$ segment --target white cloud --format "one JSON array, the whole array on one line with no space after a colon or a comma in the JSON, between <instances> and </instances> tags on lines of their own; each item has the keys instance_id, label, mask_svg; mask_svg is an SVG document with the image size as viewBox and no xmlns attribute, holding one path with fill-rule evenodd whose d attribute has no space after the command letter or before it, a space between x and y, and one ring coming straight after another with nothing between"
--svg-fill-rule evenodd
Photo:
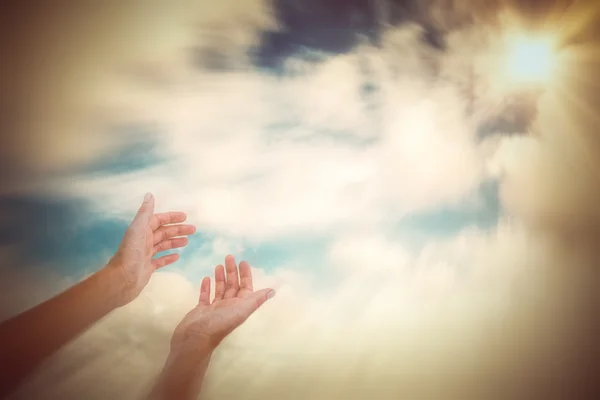
<instances>
[{"instance_id":1,"label":"white cloud","mask_svg":"<svg viewBox=\"0 0 600 400\"><path fill-rule=\"evenodd\" d=\"M407 268L410 258L408 251L403 248L401 244L397 243L394 245L379 233L365 233L342 237L335 241L330 250L329 259L333 266L352 272L359 271L363 271L375 275L388 272L399 272Z\"/></svg>"},{"instance_id":2,"label":"white cloud","mask_svg":"<svg viewBox=\"0 0 600 400\"><path fill-rule=\"evenodd\" d=\"M411 212L429 210L441 205L456 204L472 193L484 177L484 153L477 143L472 126L464 115L465 105L460 93L450 84L431 85L430 76L420 74L421 54L397 54L398 46L412 48L418 44L418 37L413 28L402 28L390 45L380 50L361 46L348 55L332 56L289 77L275 78L249 70L224 73L200 72L185 86L159 93L160 99L143 112L154 120L160 132L160 156L169 159L169 164L119 176L84 177L74 185L72 179L58 190L97 197L99 209L108 212L132 211L132 196L138 197L148 190L154 191L158 199L185 208L204 229L258 240L299 233L331 232L341 225L371 226L398 219ZM366 82L379 87L375 108L368 109L360 89ZM396 64L409 69L397 76L391 72ZM374 72L369 75L360 69L365 59Z\"/></svg>"},{"instance_id":3,"label":"white cloud","mask_svg":"<svg viewBox=\"0 0 600 400\"><path fill-rule=\"evenodd\" d=\"M434 378L449 397L459 398L463 390L476 390L489 379L510 383L520 375L525 381L534 378L530 371L537 369L545 357L559 356L563 338L561 322L569 308L567 303L549 308L548 297L567 293L567 285L555 287L549 281L539 282L539 276L557 276L553 269L557 254L545 242L513 225L487 235L471 232L444 243L433 243L419 255L407 262L405 268L353 271L321 290L300 270L283 269L270 273L254 268L256 287L275 287L279 294L222 344L212 361L206 384L207 396L218 398L278 398L285 389L286 398L362 398L366 392L385 398L411 393L416 396L426 396L430 388L427 382ZM14 398L25 398L41 390L46 398L139 398L149 389L167 354L170 335L175 325L198 299L198 282L191 282L177 273L163 272L156 274L138 300L109 316L62 352L27 386ZM389 263L397 244L379 239L377 249L367 261ZM505 352L516 346L523 347L518 354L507 357ZM538 378L543 380L552 377L541 372ZM507 336L495 337L500 328ZM544 343L541 354L535 344ZM233 389L230 381L238 382Z\"/></svg>"}]
</instances>

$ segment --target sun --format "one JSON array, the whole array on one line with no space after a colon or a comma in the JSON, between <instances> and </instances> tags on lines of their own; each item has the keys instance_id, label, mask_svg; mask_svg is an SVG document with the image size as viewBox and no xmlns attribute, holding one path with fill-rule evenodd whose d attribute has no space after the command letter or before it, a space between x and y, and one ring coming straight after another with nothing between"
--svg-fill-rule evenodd
<instances>
[{"instance_id":1,"label":"sun","mask_svg":"<svg viewBox=\"0 0 600 400\"><path fill-rule=\"evenodd\" d=\"M521 35L512 35L507 37L507 47L508 53L506 59L506 70L509 81L514 83L533 84L547 83L551 79L556 67L557 61L554 40L550 37L541 37Z\"/></svg>"}]
</instances>

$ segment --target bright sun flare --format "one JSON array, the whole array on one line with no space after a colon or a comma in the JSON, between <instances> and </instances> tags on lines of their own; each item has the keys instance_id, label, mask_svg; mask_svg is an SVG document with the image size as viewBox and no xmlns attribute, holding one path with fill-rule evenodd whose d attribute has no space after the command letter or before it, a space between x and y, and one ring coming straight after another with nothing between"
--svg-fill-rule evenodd
<instances>
[{"instance_id":1,"label":"bright sun flare","mask_svg":"<svg viewBox=\"0 0 600 400\"><path fill-rule=\"evenodd\" d=\"M508 39L508 47L507 72L510 80L516 83L542 83L546 82L550 79L555 68L556 60L553 41L551 38L539 37L513 36Z\"/></svg>"}]
</instances>

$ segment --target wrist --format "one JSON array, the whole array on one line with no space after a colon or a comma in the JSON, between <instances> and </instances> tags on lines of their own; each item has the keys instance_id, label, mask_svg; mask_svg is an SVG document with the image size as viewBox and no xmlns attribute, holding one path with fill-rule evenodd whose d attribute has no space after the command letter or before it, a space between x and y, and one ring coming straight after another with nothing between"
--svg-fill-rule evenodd
<instances>
[{"instance_id":1,"label":"wrist","mask_svg":"<svg viewBox=\"0 0 600 400\"><path fill-rule=\"evenodd\" d=\"M183 373L194 373L195 371L204 369L212 356L213 351L210 349L190 349L192 348L184 349L171 350L168 356L166 364L167 366L171 366Z\"/></svg>"},{"instance_id":2,"label":"wrist","mask_svg":"<svg viewBox=\"0 0 600 400\"><path fill-rule=\"evenodd\" d=\"M129 294L130 290L125 279L124 279L122 271L120 267L112 263L111 261L97 273L107 285L111 288L112 298L111 300L115 302L115 308L123 306L130 302L132 300Z\"/></svg>"},{"instance_id":3,"label":"wrist","mask_svg":"<svg viewBox=\"0 0 600 400\"><path fill-rule=\"evenodd\" d=\"M190 348L180 347L171 349L159 379L153 391L154 398L163 399L171 398L186 399L196 398L201 389L203 379L209 364L212 354L212 350L201 348Z\"/></svg>"},{"instance_id":4,"label":"wrist","mask_svg":"<svg viewBox=\"0 0 600 400\"><path fill-rule=\"evenodd\" d=\"M195 362L199 363L206 358L211 356L214 350L214 346L212 346L208 337L201 336L203 337L187 337L180 340L172 341L170 348L169 358L174 360L185 359L192 363Z\"/></svg>"}]
</instances>

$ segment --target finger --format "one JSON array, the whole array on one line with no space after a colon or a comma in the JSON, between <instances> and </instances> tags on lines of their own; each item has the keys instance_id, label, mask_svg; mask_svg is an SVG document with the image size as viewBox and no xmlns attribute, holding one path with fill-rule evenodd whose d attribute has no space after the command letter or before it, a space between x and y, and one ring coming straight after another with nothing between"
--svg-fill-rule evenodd
<instances>
[{"instance_id":1,"label":"finger","mask_svg":"<svg viewBox=\"0 0 600 400\"><path fill-rule=\"evenodd\" d=\"M132 224L138 224L147 225L150 221L153 215L154 211L154 196L150 193L146 193L144 200L132 222Z\"/></svg>"},{"instance_id":2,"label":"finger","mask_svg":"<svg viewBox=\"0 0 600 400\"><path fill-rule=\"evenodd\" d=\"M173 254L166 255L152 260L152 265L154 269L158 269L171 264L179 260L179 254L177 253L171 253Z\"/></svg>"},{"instance_id":3,"label":"finger","mask_svg":"<svg viewBox=\"0 0 600 400\"><path fill-rule=\"evenodd\" d=\"M199 300L199 304L206 305L210 305L210 277L206 277L202 280L201 284Z\"/></svg>"},{"instance_id":4,"label":"finger","mask_svg":"<svg viewBox=\"0 0 600 400\"><path fill-rule=\"evenodd\" d=\"M174 238L161 241L161 242L154 246L154 254L164 251L176 248L180 248L186 246L188 243L188 237L177 237L179 238Z\"/></svg>"},{"instance_id":5,"label":"finger","mask_svg":"<svg viewBox=\"0 0 600 400\"><path fill-rule=\"evenodd\" d=\"M268 289L263 289L250 294L244 299L243 306L243 313L246 319L268 300L275 296L275 289L266 288Z\"/></svg>"},{"instance_id":6,"label":"finger","mask_svg":"<svg viewBox=\"0 0 600 400\"><path fill-rule=\"evenodd\" d=\"M226 276L227 276L226 289L224 297L225 299L230 298L235 298L239 290L239 283L238 272L234 257L230 255L228 255L225 260Z\"/></svg>"},{"instance_id":7,"label":"finger","mask_svg":"<svg viewBox=\"0 0 600 400\"><path fill-rule=\"evenodd\" d=\"M249 265L246 261L242 261L239 266L240 285L240 289L238 293L238 297L244 297L253 292L253 286L251 269Z\"/></svg>"},{"instance_id":8,"label":"finger","mask_svg":"<svg viewBox=\"0 0 600 400\"><path fill-rule=\"evenodd\" d=\"M223 265L218 265L215 269L215 296L214 301L218 301L223 299L225 293L226 287L225 273Z\"/></svg>"},{"instance_id":9,"label":"finger","mask_svg":"<svg viewBox=\"0 0 600 400\"><path fill-rule=\"evenodd\" d=\"M183 222L187 219L187 215L182 212L176 212L172 211L174 212L158 213L153 215L151 226L153 231L163 225L170 224L179 223Z\"/></svg>"},{"instance_id":10,"label":"finger","mask_svg":"<svg viewBox=\"0 0 600 400\"><path fill-rule=\"evenodd\" d=\"M177 236L184 236L191 235L196 232L196 228L194 225L186 224L179 224L177 225L172 225L164 226L160 227L154 231L153 240L154 238L153 244L156 244L164 240Z\"/></svg>"}]
</instances>

